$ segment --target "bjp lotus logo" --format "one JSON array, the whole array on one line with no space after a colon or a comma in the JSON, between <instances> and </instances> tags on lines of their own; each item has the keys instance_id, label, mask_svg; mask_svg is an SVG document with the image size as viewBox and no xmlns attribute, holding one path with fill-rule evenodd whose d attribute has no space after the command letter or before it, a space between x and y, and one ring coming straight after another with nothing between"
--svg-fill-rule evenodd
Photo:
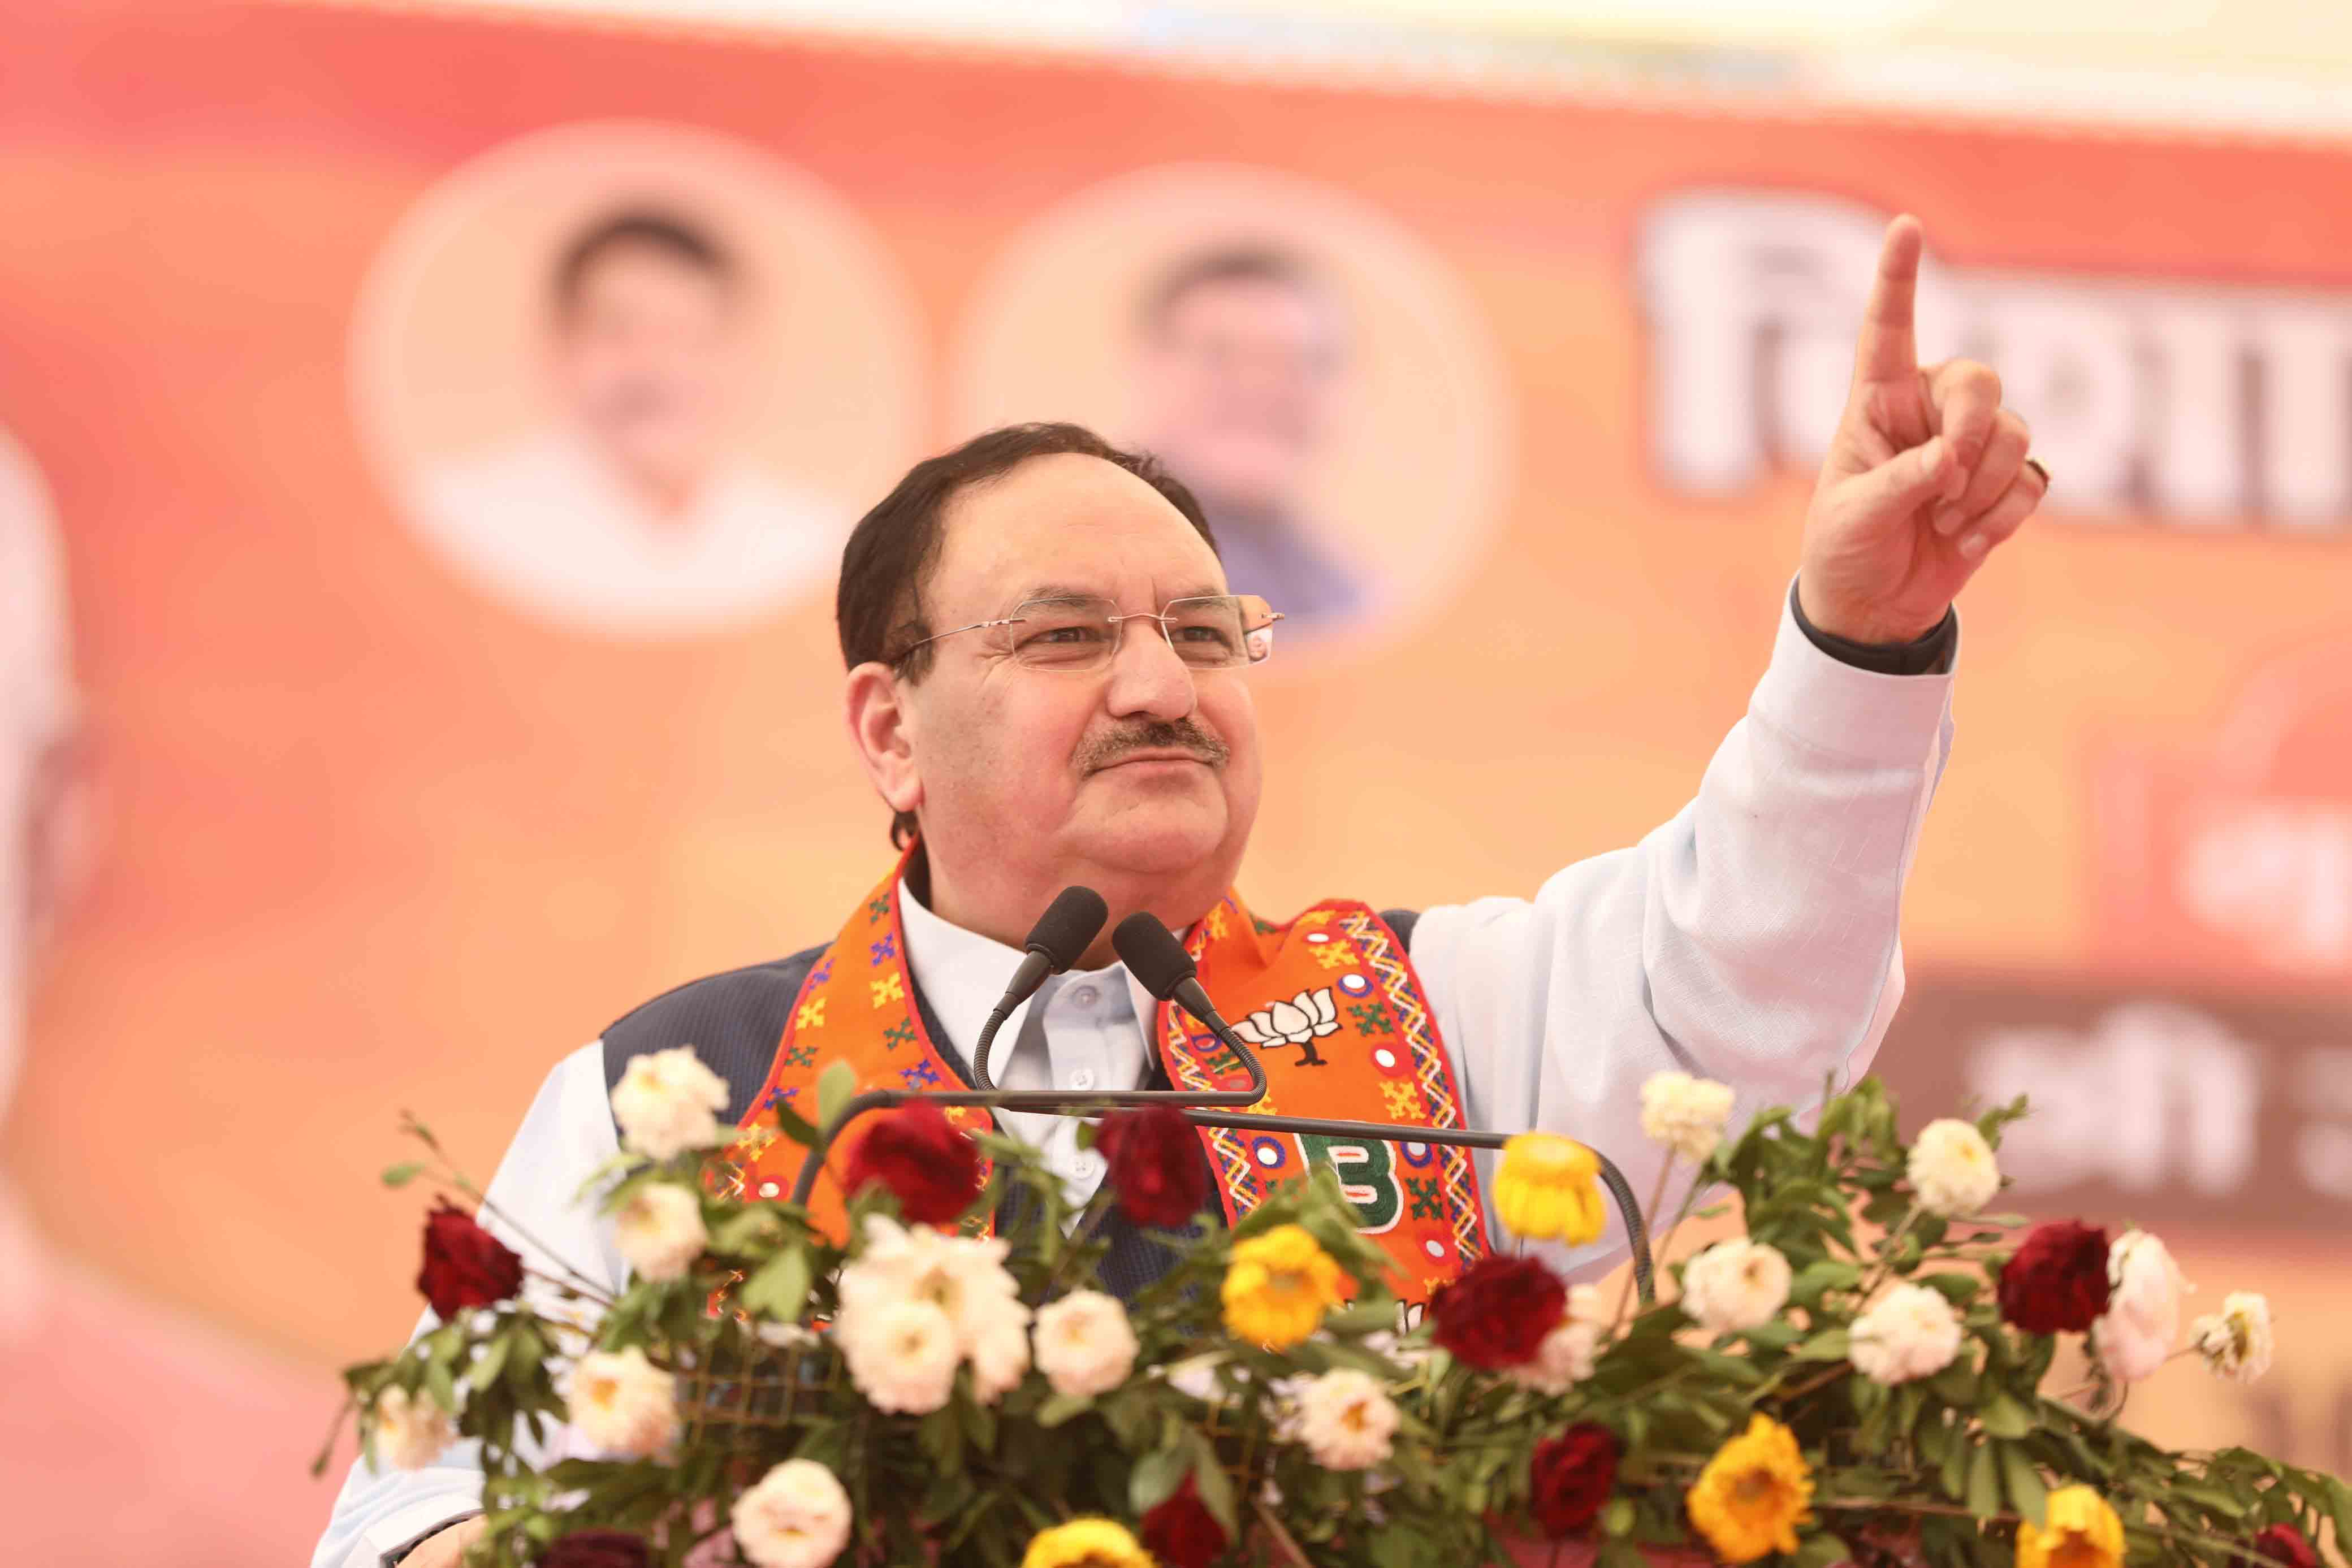
<instances>
[{"instance_id":1,"label":"bjp lotus logo","mask_svg":"<svg viewBox=\"0 0 2352 1568\"><path fill-rule=\"evenodd\" d=\"M1233 1024L1234 1031L1255 1045L1269 1047L1294 1045L1303 1049L1300 1065L1327 1065L1314 1046L1315 1040L1338 1032L1335 998L1329 988L1301 991L1288 1000L1280 1000Z\"/></svg>"}]
</instances>

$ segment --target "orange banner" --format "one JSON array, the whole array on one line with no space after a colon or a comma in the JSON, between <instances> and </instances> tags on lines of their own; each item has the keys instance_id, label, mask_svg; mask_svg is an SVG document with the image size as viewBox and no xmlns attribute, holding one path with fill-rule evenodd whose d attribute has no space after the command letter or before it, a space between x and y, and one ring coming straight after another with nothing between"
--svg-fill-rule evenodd
<instances>
[{"instance_id":1,"label":"orange banner","mask_svg":"<svg viewBox=\"0 0 2352 1568\"><path fill-rule=\"evenodd\" d=\"M413 1208L375 1184L410 1106L484 1176L551 1063L657 989L819 941L886 863L887 819L840 738L829 598L840 537L910 460L995 421L1066 416L1155 446L1213 501L1242 587L1296 610L1257 695L1274 752L1244 892L1271 913L1337 894L1390 907L1531 890L1558 864L1630 841L1681 805L1763 665L1882 219L1906 209L1927 223L1926 343L1994 361L2056 476L2054 505L1967 596L1955 758L1922 840L1906 922L1915 997L1881 1063L1930 1103L2030 1086L2053 1114L2011 1162L2025 1202L2179 1222L2192 1279L2278 1291L2294 1370L2256 1396L2187 1380L2144 1410L2173 1439L2252 1436L2342 1468L2352 1385L2318 1318L2352 1200L2352 161L2342 149L2204 136L2167 140L1691 102L1499 100L1086 63L294 5L188 8L126 0L0 17L0 701L5 941L6 1236L45 1283L0 1316L6 1362L100 1368L57 1395L89 1409L234 1364L252 1452L299 1450L333 1410L329 1365L398 1337L415 1312ZM237 1511L306 1540L327 1500L295 1475ZM0 1415L0 1473L52 1439Z\"/></svg>"}]
</instances>

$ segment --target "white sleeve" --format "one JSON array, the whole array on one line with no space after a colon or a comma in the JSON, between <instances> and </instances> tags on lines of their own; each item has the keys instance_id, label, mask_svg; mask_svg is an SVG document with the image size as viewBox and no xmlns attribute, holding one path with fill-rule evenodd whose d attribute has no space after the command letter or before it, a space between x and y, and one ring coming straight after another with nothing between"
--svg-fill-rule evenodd
<instances>
[{"instance_id":1,"label":"white sleeve","mask_svg":"<svg viewBox=\"0 0 2352 1568\"><path fill-rule=\"evenodd\" d=\"M588 1205L572 1201L583 1184L619 1147L605 1091L602 1042L593 1042L562 1060L544 1082L489 1185L480 1221L518 1250L534 1271L561 1273L558 1259L610 1294L623 1289L627 1274L606 1222ZM375 1470L355 1458L312 1561L314 1568L381 1568L384 1556L479 1509L481 1480L475 1444L450 1449L440 1463L417 1471ZM415 1331L420 1334L436 1325L428 1311Z\"/></svg>"},{"instance_id":2,"label":"white sleeve","mask_svg":"<svg viewBox=\"0 0 2352 1568\"><path fill-rule=\"evenodd\" d=\"M1639 1130L1640 1087L1652 1073L1674 1069L1727 1082L1738 1091L1734 1127L1768 1104L1815 1105L1832 1070L1846 1082L1866 1071L1902 995L1899 903L1925 812L1948 753L1950 674L1887 676L1849 666L1816 649L1785 608L1771 663L1687 807L1633 847L1578 862L1552 875L1531 900L1496 897L1424 912L1412 936L1411 953L1460 1074L1469 1125L1502 1131L1542 1127L1580 1139L1611 1157L1646 1202L1664 1158ZM1553 1260L1588 1277L1623 1255L1613 1240ZM1494 1155L1480 1155L1481 1182L1490 1192Z\"/></svg>"}]
</instances>

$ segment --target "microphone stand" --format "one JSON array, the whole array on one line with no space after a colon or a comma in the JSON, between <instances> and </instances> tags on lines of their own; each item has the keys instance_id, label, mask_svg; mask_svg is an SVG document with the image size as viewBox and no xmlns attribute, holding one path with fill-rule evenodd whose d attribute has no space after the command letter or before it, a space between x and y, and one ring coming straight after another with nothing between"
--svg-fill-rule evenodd
<instances>
[{"instance_id":1,"label":"microphone stand","mask_svg":"<svg viewBox=\"0 0 2352 1568\"><path fill-rule=\"evenodd\" d=\"M805 1157L790 1196L793 1203L806 1204L832 1145L853 1120L867 1112L924 1100L939 1104L1088 1116L1112 1109L1155 1104L1178 1106L1196 1125L1355 1137L1393 1143L1411 1142L1480 1149L1500 1149L1512 1134L1505 1133L1220 1112L1213 1108L1256 1103L1267 1091L1263 1068L1244 1040L1211 1023L1223 1042L1234 1051L1252 1077L1252 1087L1231 1091L1143 1090L1076 1093L1056 1090L929 1092L885 1088L864 1091L852 1096L823 1128ZM1601 1181L1608 1189L1626 1229L1639 1300L1645 1307L1654 1302L1654 1264L1638 1201L1621 1170L1604 1155L1593 1149Z\"/></svg>"}]
</instances>

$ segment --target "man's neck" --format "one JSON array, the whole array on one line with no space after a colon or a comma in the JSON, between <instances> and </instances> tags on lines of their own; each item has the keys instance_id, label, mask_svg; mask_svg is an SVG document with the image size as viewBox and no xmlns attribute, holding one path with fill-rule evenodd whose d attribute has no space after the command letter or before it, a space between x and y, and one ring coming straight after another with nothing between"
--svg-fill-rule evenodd
<instances>
[{"instance_id":1,"label":"man's neck","mask_svg":"<svg viewBox=\"0 0 2352 1568\"><path fill-rule=\"evenodd\" d=\"M1142 878L1097 868L1076 868L1061 877L1033 878L1009 884L993 881L977 887L930 864L927 854L918 853L908 868L908 883L933 914L955 925L1018 950L1039 917L1066 886L1089 886L1104 896L1109 913L1101 933L1079 963L1081 967L1104 967L1118 959L1110 939L1118 924L1135 912L1148 911L1181 936L1203 917L1226 891L1223 882L1203 872L1192 877Z\"/></svg>"}]
</instances>

